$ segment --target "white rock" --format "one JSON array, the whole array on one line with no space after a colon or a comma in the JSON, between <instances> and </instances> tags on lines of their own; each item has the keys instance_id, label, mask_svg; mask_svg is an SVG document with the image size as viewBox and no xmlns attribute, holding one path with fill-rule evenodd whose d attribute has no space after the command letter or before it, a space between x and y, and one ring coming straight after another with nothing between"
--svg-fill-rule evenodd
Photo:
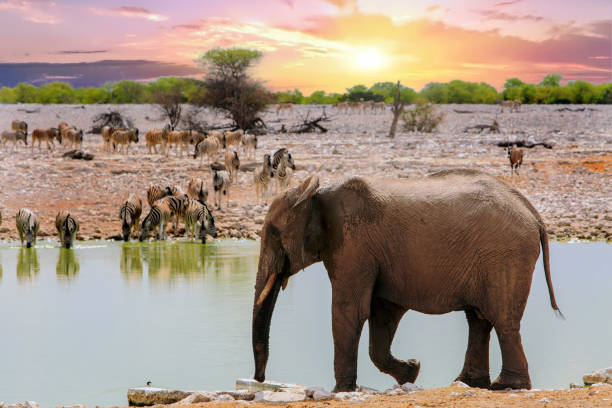
<instances>
[{"instance_id":1,"label":"white rock","mask_svg":"<svg viewBox=\"0 0 612 408\"><path fill-rule=\"evenodd\" d=\"M332 394L331 393L324 390L317 390L313 393L312 397L314 401L326 401L331 399L332 398Z\"/></svg>"},{"instance_id":2,"label":"white rock","mask_svg":"<svg viewBox=\"0 0 612 408\"><path fill-rule=\"evenodd\" d=\"M365 386L359 386L357 390L359 392L361 392L368 395L373 395L380 394L382 393L378 390Z\"/></svg>"},{"instance_id":3,"label":"white rock","mask_svg":"<svg viewBox=\"0 0 612 408\"><path fill-rule=\"evenodd\" d=\"M466 384L460 381L455 381L450 385L452 386L456 386L465 388L469 388L470 387Z\"/></svg>"},{"instance_id":4,"label":"white rock","mask_svg":"<svg viewBox=\"0 0 612 408\"><path fill-rule=\"evenodd\" d=\"M307 388L306 386L289 383L285 383L270 381L266 381L261 383L253 379L237 379L236 382L236 389L241 389L247 390L251 392L268 391L280 391L299 390L303 391Z\"/></svg>"},{"instance_id":5,"label":"white rock","mask_svg":"<svg viewBox=\"0 0 612 408\"><path fill-rule=\"evenodd\" d=\"M581 389L585 387L581 384L577 383L570 383L569 388L572 389Z\"/></svg>"},{"instance_id":6,"label":"white rock","mask_svg":"<svg viewBox=\"0 0 612 408\"><path fill-rule=\"evenodd\" d=\"M409 392L415 392L423 390L423 388L412 383L408 382L405 383L401 385L401 387L404 391Z\"/></svg>"},{"instance_id":7,"label":"white rock","mask_svg":"<svg viewBox=\"0 0 612 408\"><path fill-rule=\"evenodd\" d=\"M222 395L218 395L217 398L218 401L234 401L235 399L232 395L226 394L220 394Z\"/></svg>"},{"instance_id":8,"label":"white rock","mask_svg":"<svg viewBox=\"0 0 612 408\"><path fill-rule=\"evenodd\" d=\"M25 401L25 407L28 408L39 408L39 404L33 401Z\"/></svg>"},{"instance_id":9,"label":"white rock","mask_svg":"<svg viewBox=\"0 0 612 408\"><path fill-rule=\"evenodd\" d=\"M185 398L171 405L177 405L179 406L184 405L188 405L213 401L217 399L217 395L211 392L201 391L197 391L199 392L194 392Z\"/></svg>"},{"instance_id":10,"label":"white rock","mask_svg":"<svg viewBox=\"0 0 612 408\"><path fill-rule=\"evenodd\" d=\"M353 398L358 398L363 396L364 394L360 392L340 392L333 394L333 398L340 401L349 400Z\"/></svg>"},{"instance_id":11,"label":"white rock","mask_svg":"<svg viewBox=\"0 0 612 408\"><path fill-rule=\"evenodd\" d=\"M612 367L607 367L609 368L604 368L597 370L592 373L583 376L583 381L585 385L589 385L597 383L612 383Z\"/></svg>"},{"instance_id":12,"label":"white rock","mask_svg":"<svg viewBox=\"0 0 612 408\"><path fill-rule=\"evenodd\" d=\"M269 391L260 391L255 394L254 402L278 402L282 403L303 401L306 400L306 395L303 393L283 391L279 392Z\"/></svg>"},{"instance_id":13,"label":"white rock","mask_svg":"<svg viewBox=\"0 0 612 408\"><path fill-rule=\"evenodd\" d=\"M546 403L550 403L551 401L547 398L543 398L537 402Z\"/></svg>"},{"instance_id":14,"label":"white rock","mask_svg":"<svg viewBox=\"0 0 612 408\"><path fill-rule=\"evenodd\" d=\"M181 401L193 393L191 392L176 390L172 390L150 387L143 387L139 388L132 388L128 390L127 398L130 405L137 406L164 404L172 404Z\"/></svg>"}]
</instances>

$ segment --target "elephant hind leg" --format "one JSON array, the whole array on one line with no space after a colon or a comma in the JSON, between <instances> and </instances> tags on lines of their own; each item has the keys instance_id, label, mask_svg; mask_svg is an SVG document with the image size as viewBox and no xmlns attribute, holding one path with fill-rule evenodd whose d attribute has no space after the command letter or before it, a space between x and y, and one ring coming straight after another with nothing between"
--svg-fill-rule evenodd
<instances>
[{"instance_id":1,"label":"elephant hind leg","mask_svg":"<svg viewBox=\"0 0 612 408\"><path fill-rule=\"evenodd\" d=\"M490 333L493 327L490 322L480 317L476 310L470 309L465 311L469 327L469 333L468 344L463 369L455 381L460 381L472 387L485 388L489 388L491 384L489 370L489 353Z\"/></svg>"},{"instance_id":2,"label":"elephant hind leg","mask_svg":"<svg viewBox=\"0 0 612 408\"><path fill-rule=\"evenodd\" d=\"M499 340L502 356L502 369L498 378L492 383L490 388L494 390L513 389L531 389L531 383L528 370L528 364L524 352L521 340L519 329L503 329L495 326L496 332Z\"/></svg>"},{"instance_id":3,"label":"elephant hind leg","mask_svg":"<svg viewBox=\"0 0 612 408\"><path fill-rule=\"evenodd\" d=\"M371 360L379 370L394 377L399 384L403 384L407 382L414 382L418 375L420 368L420 363L413 359L406 361L399 360L392 356L391 351L391 345L400 320L407 310L395 304L379 298L372 298L371 309L369 321L370 339L369 352Z\"/></svg>"}]
</instances>

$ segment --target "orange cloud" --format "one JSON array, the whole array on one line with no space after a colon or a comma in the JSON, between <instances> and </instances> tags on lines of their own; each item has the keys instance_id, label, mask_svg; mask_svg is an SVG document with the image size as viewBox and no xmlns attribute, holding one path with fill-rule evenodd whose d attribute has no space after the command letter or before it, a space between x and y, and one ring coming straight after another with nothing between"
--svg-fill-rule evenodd
<instances>
[{"instance_id":1,"label":"orange cloud","mask_svg":"<svg viewBox=\"0 0 612 408\"><path fill-rule=\"evenodd\" d=\"M22 15L23 19L32 23L49 24L59 24L59 19L44 9L55 6L55 2L46 0L31 1L23 0L5 0L0 2L0 10L13 10Z\"/></svg>"}]
</instances>

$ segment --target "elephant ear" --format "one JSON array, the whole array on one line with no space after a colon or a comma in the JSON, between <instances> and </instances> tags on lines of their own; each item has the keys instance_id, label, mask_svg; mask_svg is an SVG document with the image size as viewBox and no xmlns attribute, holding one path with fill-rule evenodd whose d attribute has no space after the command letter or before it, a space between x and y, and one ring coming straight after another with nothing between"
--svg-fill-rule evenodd
<instances>
[{"instance_id":1,"label":"elephant ear","mask_svg":"<svg viewBox=\"0 0 612 408\"><path fill-rule=\"evenodd\" d=\"M314 175L304 181L298 188L300 195L296 202L294 203L293 208L297 207L299 205L303 202L311 198L316 192L319 186L319 180L318 176Z\"/></svg>"}]
</instances>

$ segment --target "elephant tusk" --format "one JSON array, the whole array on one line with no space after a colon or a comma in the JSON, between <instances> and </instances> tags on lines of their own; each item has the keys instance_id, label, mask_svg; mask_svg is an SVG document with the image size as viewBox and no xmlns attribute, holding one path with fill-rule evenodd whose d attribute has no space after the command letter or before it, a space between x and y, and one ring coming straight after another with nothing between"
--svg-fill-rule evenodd
<instances>
[{"instance_id":1,"label":"elephant tusk","mask_svg":"<svg viewBox=\"0 0 612 408\"><path fill-rule=\"evenodd\" d=\"M282 285L282 290L284 291L286 289L288 282L290 276L288 275L287 275L283 278Z\"/></svg>"},{"instance_id":2,"label":"elephant tusk","mask_svg":"<svg viewBox=\"0 0 612 408\"><path fill-rule=\"evenodd\" d=\"M259 306L263 303L274 285L277 275L276 273L272 273L268 279L266 284L256 302L256 305Z\"/></svg>"}]
</instances>

